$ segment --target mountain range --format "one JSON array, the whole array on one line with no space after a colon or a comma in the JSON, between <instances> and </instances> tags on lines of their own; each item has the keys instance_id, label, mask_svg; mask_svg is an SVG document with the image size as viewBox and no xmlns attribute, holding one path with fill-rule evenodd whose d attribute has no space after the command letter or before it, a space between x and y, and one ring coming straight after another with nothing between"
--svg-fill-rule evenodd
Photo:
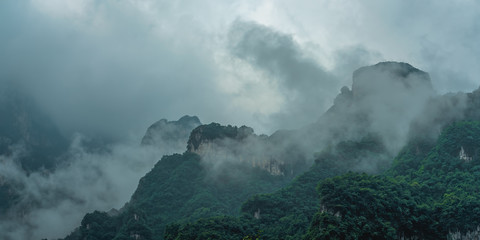
<instances>
[{"instance_id":1,"label":"mountain range","mask_svg":"<svg viewBox=\"0 0 480 240\"><path fill-rule=\"evenodd\" d=\"M441 239L478 236L479 220L475 217L480 208L478 197L478 154L480 138L480 89L473 92L441 95L435 93L428 74L405 63L383 62L372 66L361 68L354 72L352 88L343 87L331 107L317 122L291 131L281 130L269 136L256 136L252 128L224 126L214 123L197 127L191 132L185 153L163 157L140 182L130 201L116 215L100 212L87 214L78 229L67 239L187 239Z\"/></svg>"},{"instance_id":2,"label":"mountain range","mask_svg":"<svg viewBox=\"0 0 480 240\"><path fill-rule=\"evenodd\" d=\"M86 214L78 227L63 239L69 240L76 239L263 239L477 239L480 235L480 199L478 195L480 183L480 88L470 93L451 93L440 95L435 92L428 74L406 63L382 62L375 65L361 68L353 73L352 86L341 88L331 107L314 123L291 130L279 130L269 136L256 134L251 127L224 126L217 123L202 124L197 117L185 116L176 121L161 120L150 126L140 144L162 148L186 149L182 152L163 156L140 181L130 200L120 209L106 212L96 211ZM14 107L27 105L3 101L1 111L13 111L5 121L13 133L2 130L2 155L12 154L10 145L26 138L25 146L37 147L35 138L41 138L43 131L54 140L43 141L47 159L59 159L65 142L50 124L37 126L34 118L22 117ZM27 171L38 171L39 166L56 166L47 160L39 160ZM26 125L39 131L34 139L25 136ZM0 195L12 192L7 183L3 183ZM58 150L49 149L52 141L59 141Z\"/></svg>"}]
</instances>

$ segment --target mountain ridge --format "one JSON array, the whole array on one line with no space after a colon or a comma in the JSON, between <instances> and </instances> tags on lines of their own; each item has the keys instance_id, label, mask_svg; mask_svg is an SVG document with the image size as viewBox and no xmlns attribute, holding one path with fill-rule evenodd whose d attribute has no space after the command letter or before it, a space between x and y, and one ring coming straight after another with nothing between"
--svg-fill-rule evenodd
<instances>
[{"instance_id":1,"label":"mountain ridge","mask_svg":"<svg viewBox=\"0 0 480 240\"><path fill-rule=\"evenodd\" d=\"M386 213L377 221L370 218L371 228L359 228L354 221L369 224L362 218L371 214L368 209L349 216L344 210L338 211L327 206L329 193L335 199L346 194L354 193L363 186L353 184L350 190L343 192L344 183L366 181L366 188L373 188L374 194L365 196L374 199L382 194L423 201L425 197L415 187L419 179L414 178L429 164L435 144L442 139L441 131L448 131L448 126L464 120L478 121L480 97L480 88L471 93L452 95L435 95L428 74L405 63L388 62L362 68L353 74L352 91L347 87L342 88L332 107L316 123L290 131L279 131L269 136L256 136L249 127L222 126L214 123L197 127L191 132L185 154L166 156L140 181L137 191L143 191L143 195L136 193L123 211L122 217L110 217L105 220L84 222L77 233L78 238L71 236L65 239L80 239L88 236L101 238L102 231L88 229L89 223L109 227L108 234L116 239L207 239L253 239L259 237L263 239L321 239L351 237L353 233L375 238L382 236L393 239L403 237L446 238L457 225L441 225L441 215L433 215L436 222L414 221L424 224L434 224L424 232L409 225L404 227L404 221L410 221L408 217L394 220ZM268 154L292 161L300 160L313 165L306 171L298 171L290 176L269 174L266 169L242 164L245 154L245 150L257 153L256 146L261 146L259 154ZM430 216L434 210L409 203L404 208L421 214L414 217ZM456 158L476 159L467 144L454 151ZM331 187L331 176L340 183L338 191L324 190ZM440 205L442 197L437 197L436 209L442 212L453 205ZM141 226L120 219L136 219L131 211L141 214L143 220L134 220ZM159 203L160 199L172 199L159 205L163 210L151 210L153 202ZM402 195L409 186L414 186L416 195ZM456 228L463 234L474 230L473 225L466 228ZM343 226L336 219L350 216ZM318 182L324 182L316 189L323 194L319 198L315 189ZM348 209L352 202L344 202L343 209ZM365 172L376 175L349 173L350 171ZM256 184L261 188L249 189L249 184ZM425 183L423 187L424 192L432 191ZM362 189L358 201L362 201L365 193ZM175 196L184 199L182 203L176 202ZM154 176L159 170L163 172L161 176ZM158 198L163 194L169 194L167 198ZM466 155L460 155L462 148ZM178 214L172 218L168 214ZM429 110L429 116L423 116ZM169 186L160 186L168 182Z\"/></svg>"}]
</instances>

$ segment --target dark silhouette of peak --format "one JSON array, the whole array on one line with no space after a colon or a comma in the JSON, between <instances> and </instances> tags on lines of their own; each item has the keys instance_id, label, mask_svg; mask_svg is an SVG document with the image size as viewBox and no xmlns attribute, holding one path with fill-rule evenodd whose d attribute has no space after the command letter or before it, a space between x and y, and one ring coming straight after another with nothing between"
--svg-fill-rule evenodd
<instances>
[{"instance_id":1,"label":"dark silhouette of peak","mask_svg":"<svg viewBox=\"0 0 480 240\"><path fill-rule=\"evenodd\" d=\"M223 126L217 123L201 125L197 118L186 116L176 121L159 120L148 129L144 142L153 141L155 135L165 140L181 136L188 138L187 152L178 154L163 157L140 182L130 202L118 213L95 213L86 216L72 239L110 236L164 239L226 238L233 239L292 239L373 238L450 239L447 235L460 237L459 233L478 234L480 200L474 197L479 191L478 172L480 168L480 88L474 92L440 95L435 94L428 74L406 63L384 62L361 68L354 72L352 88L343 87L331 107L318 122L297 130L279 130L270 136L257 136L250 127ZM193 128L190 135L178 129ZM377 174L370 177L364 172Z\"/></svg>"},{"instance_id":2,"label":"dark silhouette of peak","mask_svg":"<svg viewBox=\"0 0 480 240\"><path fill-rule=\"evenodd\" d=\"M192 116L186 115L182 117L175 123L183 126L200 125L202 124L197 116Z\"/></svg>"},{"instance_id":3,"label":"dark silhouette of peak","mask_svg":"<svg viewBox=\"0 0 480 240\"><path fill-rule=\"evenodd\" d=\"M357 141L371 134L378 136L380 141L387 143L385 146L389 155L395 155L408 137L408 129L412 121L418 116L423 116L422 112L426 111L425 107L432 97L436 96L432 86L429 74L406 63L396 62L382 62L377 64L360 68L352 74L352 88L343 87L335 99L332 107L313 125L306 130L312 137L314 142L329 142L333 144L343 141Z\"/></svg>"},{"instance_id":4,"label":"dark silhouette of peak","mask_svg":"<svg viewBox=\"0 0 480 240\"><path fill-rule=\"evenodd\" d=\"M227 138L235 140L241 140L255 134L252 128L245 126L238 127L229 125L227 126L223 126L217 123L211 123L211 124L199 126L192 131L190 137L188 141L187 150L190 151L194 151L198 149L202 143L204 143Z\"/></svg>"},{"instance_id":5,"label":"dark silhouette of peak","mask_svg":"<svg viewBox=\"0 0 480 240\"><path fill-rule=\"evenodd\" d=\"M357 109L368 112L370 108L374 108L382 105L386 107L403 108L398 105L403 105L416 104L411 102L413 100L421 103L430 97L435 95L431 82L429 74L412 66L408 63L396 62L381 62L374 65L360 68L353 72L351 90L346 86L342 87L339 94L334 100L334 104L327 112L327 114L339 114L347 111L351 111L350 107L353 105Z\"/></svg>"},{"instance_id":6,"label":"dark silhouette of peak","mask_svg":"<svg viewBox=\"0 0 480 240\"><path fill-rule=\"evenodd\" d=\"M428 74L428 73L416 68L411 65L407 63L401 62L388 61L384 62L380 62L374 65L362 67L354 71L353 75L355 76L364 73L362 72L373 71L389 72L393 74L403 78L407 78L410 74L416 74L425 75L429 82L430 80Z\"/></svg>"},{"instance_id":7,"label":"dark silhouette of peak","mask_svg":"<svg viewBox=\"0 0 480 240\"><path fill-rule=\"evenodd\" d=\"M353 73L353 80L352 89L354 101L366 96L385 92L387 93L404 92L408 92L412 94L433 94L433 89L429 75L429 74L414 67L407 63L395 62L382 62L375 65L360 68Z\"/></svg>"}]
</instances>

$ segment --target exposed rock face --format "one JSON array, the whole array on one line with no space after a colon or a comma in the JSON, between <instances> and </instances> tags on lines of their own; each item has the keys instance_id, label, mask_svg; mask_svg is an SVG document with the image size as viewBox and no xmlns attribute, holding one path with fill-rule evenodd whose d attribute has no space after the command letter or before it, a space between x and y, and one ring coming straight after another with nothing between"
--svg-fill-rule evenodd
<instances>
[{"instance_id":1,"label":"exposed rock face","mask_svg":"<svg viewBox=\"0 0 480 240\"><path fill-rule=\"evenodd\" d=\"M190 116L186 115L188 116L184 116L177 121L168 121L164 119L159 120L148 128L142 140L142 145L158 146L158 147L166 149L170 149L175 152L183 151L188 140L190 135L191 131L197 127L202 124L201 123L197 116Z\"/></svg>"},{"instance_id":2,"label":"exposed rock face","mask_svg":"<svg viewBox=\"0 0 480 240\"><path fill-rule=\"evenodd\" d=\"M241 141L249 137L254 136L253 129L249 127L243 126L239 128L230 125L226 126L222 126L217 123L211 123L211 124L199 126L192 131L190 137L188 141L187 150L191 152L197 152L205 145L214 142L217 144L222 144L223 141L228 139L237 141Z\"/></svg>"},{"instance_id":3,"label":"exposed rock face","mask_svg":"<svg viewBox=\"0 0 480 240\"><path fill-rule=\"evenodd\" d=\"M240 127L226 126L222 126L217 123L213 123L200 126L193 130L190 136L188 143L187 151L195 153L201 156L203 161L217 167L225 163L232 164L245 164L250 167L263 169L272 175L289 176L296 174L298 169L294 167L301 168L306 162L288 162L286 156L295 153L297 149L285 148L281 144L278 136L273 137L259 136L255 134L252 128L244 126ZM302 160L303 156L291 159Z\"/></svg>"},{"instance_id":4,"label":"exposed rock face","mask_svg":"<svg viewBox=\"0 0 480 240\"><path fill-rule=\"evenodd\" d=\"M354 72L352 90L344 86L335 100L334 104L313 128L307 128L307 131L316 134L316 142L326 142L334 146L341 141L348 140L356 141L373 133L386 147L386 154L392 158L409 141L413 140L425 143L435 141L444 127L456 121L469 120L480 120L480 88L470 93L448 93L444 95L437 95L433 89L428 73L419 70L406 63L385 62L370 66L361 68ZM370 160L371 165L375 164Z\"/></svg>"},{"instance_id":5,"label":"exposed rock face","mask_svg":"<svg viewBox=\"0 0 480 240\"><path fill-rule=\"evenodd\" d=\"M436 96L428 74L406 63L394 62L383 62L372 66L363 67L353 72L351 89L347 87L342 87L332 106L316 123L302 129L300 135L306 136L307 141L317 145L317 151L323 151L326 146L334 151L341 142L359 142L373 135L384 148L383 152L376 152L384 157L374 159L392 159L409 139L410 133L404 129L409 129L413 121L423 114L429 101ZM372 160L365 170L358 167L352 170L371 172L381 171L387 163L382 160L377 163Z\"/></svg>"},{"instance_id":6,"label":"exposed rock face","mask_svg":"<svg viewBox=\"0 0 480 240\"><path fill-rule=\"evenodd\" d=\"M353 82L352 87L353 97L353 101L361 101L364 97L381 96L390 96L382 100L387 100L392 98L392 94L394 96L404 92L411 96L417 97L417 95L425 95L428 97L433 95L434 93L430 79L429 74L414 67L407 63L391 62L382 62L375 65L361 68L357 70L353 73Z\"/></svg>"},{"instance_id":7,"label":"exposed rock face","mask_svg":"<svg viewBox=\"0 0 480 240\"><path fill-rule=\"evenodd\" d=\"M412 121L424 111L426 103L435 95L428 73L419 70L406 63L390 62L383 62L375 65L361 68L355 71L353 75L353 82L351 91L347 86L342 88L333 105L316 125L317 129L325 129L318 131L319 138L323 138L334 143L345 140L357 140L372 133L377 134L387 142L386 147L393 153L399 150L405 142L408 136L404 129L408 129Z\"/></svg>"},{"instance_id":8,"label":"exposed rock face","mask_svg":"<svg viewBox=\"0 0 480 240\"><path fill-rule=\"evenodd\" d=\"M372 66L363 67L355 71L352 76L353 81L351 90L346 86L342 88L340 93L334 101L334 105L328 110L326 116L337 115L344 117L349 114L375 115L379 111L391 111L384 113L399 112L403 114L408 113L411 108L424 103L431 97L435 95L428 73L419 70L406 63L390 62L383 62ZM377 116L371 116L368 118L373 118Z\"/></svg>"}]
</instances>

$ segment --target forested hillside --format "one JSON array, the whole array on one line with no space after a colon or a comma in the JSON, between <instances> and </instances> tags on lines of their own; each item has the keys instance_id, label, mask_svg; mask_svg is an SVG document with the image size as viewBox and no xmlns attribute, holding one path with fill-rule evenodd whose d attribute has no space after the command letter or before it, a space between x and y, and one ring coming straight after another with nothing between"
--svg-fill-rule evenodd
<instances>
[{"instance_id":1,"label":"forested hillside","mask_svg":"<svg viewBox=\"0 0 480 240\"><path fill-rule=\"evenodd\" d=\"M351 172L328 178L341 172L325 168L318 160L311 169L297 178L287 187L272 194L257 195L242 205L242 217L221 221L216 218L203 219L191 224L174 224L167 227L166 239L202 239L220 236L224 239L241 239L248 236L263 239L411 239L454 239L459 236L478 237L480 202L477 195L479 191L480 161L478 154L480 147L480 122L476 121L457 122L446 128L436 143L425 156L414 144L407 146L397 158L394 167L380 175L371 175Z\"/></svg>"},{"instance_id":2,"label":"forested hillside","mask_svg":"<svg viewBox=\"0 0 480 240\"><path fill-rule=\"evenodd\" d=\"M289 131L278 131L270 136L258 135L249 127L222 126L216 123L198 126L191 132L186 153L164 156L140 182L130 201L121 209L108 212L96 212L86 215L81 226L65 239L322 239L455 239L463 237L475 238L480 221L476 217L480 212L480 202L477 198L480 172L480 145L479 92L438 95L433 92L428 74L404 63L386 62L357 70L354 74L352 89L342 88L333 105L316 123Z\"/></svg>"}]
</instances>

